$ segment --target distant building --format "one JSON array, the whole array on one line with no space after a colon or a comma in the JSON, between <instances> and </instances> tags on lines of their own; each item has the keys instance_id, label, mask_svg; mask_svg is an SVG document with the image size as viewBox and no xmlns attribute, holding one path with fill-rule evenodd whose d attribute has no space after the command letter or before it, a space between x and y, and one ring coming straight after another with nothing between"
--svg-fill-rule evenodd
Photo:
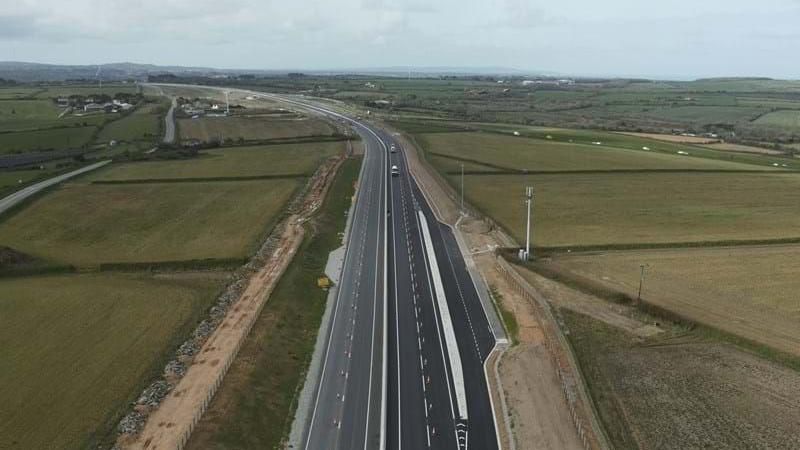
<instances>
[{"instance_id":1,"label":"distant building","mask_svg":"<svg viewBox=\"0 0 800 450\"><path fill-rule=\"evenodd\" d=\"M103 105L96 103L88 103L83 106L85 112L89 112L98 111L104 110L104 105Z\"/></svg>"}]
</instances>

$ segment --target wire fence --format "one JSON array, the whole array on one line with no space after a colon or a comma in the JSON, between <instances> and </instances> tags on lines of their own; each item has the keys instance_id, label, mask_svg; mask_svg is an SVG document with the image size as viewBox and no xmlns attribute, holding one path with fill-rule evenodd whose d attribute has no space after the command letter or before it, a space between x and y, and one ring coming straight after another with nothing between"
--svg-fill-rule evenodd
<instances>
[{"instance_id":1,"label":"wire fence","mask_svg":"<svg viewBox=\"0 0 800 450\"><path fill-rule=\"evenodd\" d=\"M606 450L611 449L600 425L578 367L576 359L569 344L559 326L549 304L502 257L497 256L497 268L511 287L537 310L536 318L545 337L544 343L552 359L556 374L561 383L562 391L570 412L571 419L585 450Z\"/></svg>"}]
</instances>

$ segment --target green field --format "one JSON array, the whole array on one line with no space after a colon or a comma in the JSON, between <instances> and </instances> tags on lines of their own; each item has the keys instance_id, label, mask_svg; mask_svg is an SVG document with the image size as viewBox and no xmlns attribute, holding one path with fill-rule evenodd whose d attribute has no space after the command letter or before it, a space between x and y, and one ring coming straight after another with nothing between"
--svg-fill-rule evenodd
<instances>
[{"instance_id":1,"label":"green field","mask_svg":"<svg viewBox=\"0 0 800 450\"><path fill-rule=\"evenodd\" d=\"M209 305L221 285L220 275L208 273L196 276L166 275L162 276L95 274L26 277L0 280L0 402L3 406L0 410L0 448L19 449L79 449L92 448L112 431L128 403L133 401L152 376L159 371L167 356L179 343Z\"/></svg>"},{"instance_id":2,"label":"green field","mask_svg":"<svg viewBox=\"0 0 800 450\"><path fill-rule=\"evenodd\" d=\"M540 246L572 246L766 239L778 239L800 236L800 217L797 213L796 193L800 186L800 176L792 174L656 173L606 174L525 175L483 175L467 176L465 194L469 201L512 233L518 242L522 242L525 212L523 202L525 186L533 186L535 190L534 211L534 242ZM458 176L450 178L454 186L458 185Z\"/></svg>"},{"instance_id":3,"label":"green field","mask_svg":"<svg viewBox=\"0 0 800 450\"><path fill-rule=\"evenodd\" d=\"M46 178L53 175L60 170L47 168L43 170L22 170L0 171L0 196L6 195L33 182Z\"/></svg>"},{"instance_id":4,"label":"green field","mask_svg":"<svg viewBox=\"0 0 800 450\"><path fill-rule=\"evenodd\" d=\"M0 131L23 129L39 128L40 122L51 123L57 123L59 114L62 112L52 101L46 100L14 100L10 101L0 101Z\"/></svg>"},{"instance_id":5,"label":"green field","mask_svg":"<svg viewBox=\"0 0 800 450\"><path fill-rule=\"evenodd\" d=\"M206 117L195 119L178 119L177 124L181 140L218 141L237 140L242 139L246 141L288 138L305 136L330 135L334 134L334 129L325 122L315 119L275 119L267 115L246 117L241 116L221 117Z\"/></svg>"},{"instance_id":6,"label":"green field","mask_svg":"<svg viewBox=\"0 0 800 450\"><path fill-rule=\"evenodd\" d=\"M327 198L310 223L304 243L280 280L213 400L195 429L186 448L191 449L226 448L279 449L289 429L296 404L297 391L305 379L306 370L310 361L325 306L327 293L316 286L317 277L323 272L329 253L341 245L340 232L344 229L345 215L351 204L354 183L358 176L361 158L345 161L331 186Z\"/></svg>"},{"instance_id":7,"label":"green field","mask_svg":"<svg viewBox=\"0 0 800 450\"><path fill-rule=\"evenodd\" d=\"M0 133L0 154L28 151L79 148L89 143L97 129L94 127L90 126L88 127L74 127L47 129L34 131L17 132L9 133Z\"/></svg>"},{"instance_id":8,"label":"green field","mask_svg":"<svg viewBox=\"0 0 800 450\"><path fill-rule=\"evenodd\" d=\"M80 126L99 126L110 119L105 114L97 113L79 116L70 114L59 117L63 110L49 100L11 100L9 101L0 101L0 132L17 131L29 131L50 128L58 128Z\"/></svg>"},{"instance_id":9,"label":"green field","mask_svg":"<svg viewBox=\"0 0 800 450\"><path fill-rule=\"evenodd\" d=\"M772 168L775 163L784 164L790 169L800 169L800 162L787 158L713 150L702 146L668 142L645 137L595 130L581 130L496 123L473 123L445 121L403 121L392 123L404 131L414 134L418 141L429 151L443 153L437 146L456 154L463 151L470 152L479 160L497 164L496 157L501 157L506 153L503 147L508 146L525 149L523 144L510 140L514 132L521 133L517 140L530 138L546 141L548 145L559 144L577 145L582 144L598 149L632 150L644 152L644 146L650 149L647 153L659 153L685 159L708 159L736 163L741 163L759 167L739 167L739 169L757 169ZM473 148L464 133L445 133L441 131L459 129L465 127L495 134L494 140L488 133L485 137L481 134L481 148ZM426 139L432 139L436 141L437 147L425 146ZM666 162L666 167L675 167L675 162ZM701 169L704 163L690 163L685 166L699 165ZM517 162L518 155L513 154L511 163ZM678 154L679 150L688 154L689 158ZM716 168L731 168L734 166L724 165ZM482 151L493 148L495 152Z\"/></svg>"},{"instance_id":10,"label":"green field","mask_svg":"<svg viewBox=\"0 0 800 450\"><path fill-rule=\"evenodd\" d=\"M799 267L800 248L796 244L753 247L644 250L585 254L559 255L553 259L557 266L583 277L597 280L609 288L635 298L637 294L641 264L646 264L646 280L641 297L649 303L695 321L800 357L800 302L795 294L800 288L800 280L795 276Z\"/></svg>"},{"instance_id":11,"label":"green field","mask_svg":"<svg viewBox=\"0 0 800 450\"><path fill-rule=\"evenodd\" d=\"M244 147L230 147L203 151L201 156L187 160L140 162L113 165L90 176L90 180L119 180L142 179L230 177L260 176L282 174L311 174L325 158L344 151L346 144L342 142L290 144Z\"/></svg>"},{"instance_id":12,"label":"green field","mask_svg":"<svg viewBox=\"0 0 800 450\"><path fill-rule=\"evenodd\" d=\"M132 142L130 141L146 141L153 142L159 139L160 127L162 119L162 106L156 103L152 103L141 106L128 115L112 122L105 126L98 135L96 140L100 142L108 142L112 140Z\"/></svg>"},{"instance_id":13,"label":"green field","mask_svg":"<svg viewBox=\"0 0 800 450\"><path fill-rule=\"evenodd\" d=\"M613 147L614 143L603 142L599 145L584 143L554 142L553 140L507 136L490 133L470 132L472 133L439 133L419 135L416 140L426 151L468 161L474 163L485 163L498 169L540 171L593 170L630 169L671 169L714 170L757 170L755 166L725 161L692 157L681 157L674 154L660 153L659 150L674 147L680 149L685 147L646 142L651 151Z\"/></svg>"},{"instance_id":14,"label":"green field","mask_svg":"<svg viewBox=\"0 0 800 450\"><path fill-rule=\"evenodd\" d=\"M0 242L18 250L46 260L83 266L110 263L158 262L212 258L245 258L252 252L254 246L280 214L286 202L301 185L302 179L256 180L255 181L106 185L67 184L47 195L34 200L29 206L4 220L0 225Z\"/></svg>"},{"instance_id":15,"label":"green field","mask_svg":"<svg viewBox=\"0 0 800 450\"><path fill-rule=\"evenodd\" d=\"M79 85L66 84L62 85L55 85L45 86L45 90L37 94L35 98L49 99L63 96L76 95L88 96L90 95L103 94L111 96L118 93L135 94L138 89L136 85L132 84L104 84L101 88L97 85Z\"/></svg>"},{"instance_id":16,"label":"green field","mask_svg":"<svg viewBox=\"0 0 800 450\"><path fill-rule=\"evenodd\" d=\"M778 111L772 112L758 118L755 122L755 124L781 127L788 128L795 130L800 130L800 111L794 110L791 111L787 110Z\"/></svg>"}]
</instances>

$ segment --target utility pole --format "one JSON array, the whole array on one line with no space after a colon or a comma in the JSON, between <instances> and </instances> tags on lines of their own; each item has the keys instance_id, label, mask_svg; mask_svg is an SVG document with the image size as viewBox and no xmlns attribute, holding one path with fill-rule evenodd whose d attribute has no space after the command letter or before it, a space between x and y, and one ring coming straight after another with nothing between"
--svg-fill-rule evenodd
<instances>
[{"instance_id":1,"label":"utility pole","mask_svg":"<svg viewBox=\"0 0 800 450\"><path fill-rule=\"evenodd\" d=\"M530 250L530 246L531 214L531 210L533 198L533 187L529 186L526 189L527 216L526 235L526 247L525 252L524 259L527 260L531 259Z\"/></svg>"},{"instance_id":2,"label":"utility pole","mask_svg":"<svg viewBox=\"0 0 800 450\"><path fill-rule=\"evenodd\" d=\"M230 116L230 112L229 97L229 91L225 91L226 99L226 116Z\"/></svg>"},{"instance_id":3,"label":"utility pole","mask_svg":"<svg viewBox=\"0 0 800 450\"><path fill-rule=\"evenodd\" d=\"M465 164L461 163L461 214L464 215L464 165Z\"/></svg>"},{"instance_id":4,"label":"utility pole","mask_svg":"<svg viewBox=\"0 0 800 450\"><path fill-rule=\"evenodd\" d=\"M640 274L639 287L637 297L637 302L638 304L641 300L641 296L646 267L649 265L645 264L640 264Z\"/></svg>"}]
</instances>

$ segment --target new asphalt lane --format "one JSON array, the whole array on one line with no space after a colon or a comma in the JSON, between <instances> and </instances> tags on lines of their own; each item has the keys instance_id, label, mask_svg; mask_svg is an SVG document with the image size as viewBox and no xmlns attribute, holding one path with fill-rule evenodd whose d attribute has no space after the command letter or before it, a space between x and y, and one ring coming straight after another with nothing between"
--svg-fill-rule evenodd
<instances>
[{"instance_id":1,"label":"new asphalt lane","mask_svg":"<svg viewBox=\"0 0 800 450\"><path fill-rule=\"evenodd\" d=\"M371 449L380 447L382 424L381 415L383 390L384 330L385 313L384 262L386 208L385 204L387 176L385 170L386 153L378 139L365 129L357 129L366 147L365 156L346 253L323 364L323 369L315 399L305 447L309 449Z\"/></svg>"},{"instance_id":2,"label":"new asphalt lane","mask_svg":"<svg viewBox=\"0 0 800 450\"><path fill-rule=\"evenodd\" d=\"M389 191L392 206L389 253L389 349L387 447L391 449L448 449L471 448L492 450L498 448L496 430L483 365L495 343L495 338L451 228L437 221L423 194L409 173L403 149L388 134L380 133L389 146L395 145L397 152L390 154L390 165L398 165L399 175L392 178ZM441 312L434 301L433 276L441 277L458 345L467 400L467 421L459 420L455 411L454 373L449 363L449 353L443 337ZM418 219L417 210L423 213L429 228L439 273L433 274L430 258L425 254L421 227L426 226Z\"/></svg>"},{"instance_id":3,"label":"new asphalt lane","mask_svg":"<svg viewBox=\"0 0 800 450\"><path fill-rule=\"evenodd\" d=\"M315 110L351 122L365 144L366 154L340 283L323 363L323 370L315 396L305 443L305 449L401 449L498 449L497 436L484 369L485 360L495 344L495 337L450 227L437 221L423 194L409 173L403 149L390 136L379 129L310 104L304 99L298 102ZM459 351L448 350L444 335L444 326L434 287L439 276ZM456 383L463 383L468 411L457 413ZM459 355L461 371L453 371L451 353ZM399 166L399 176L388 177L391 165ZM426 251L426 234L430 236L432 255ZM393 143L397 150L393 153L387 151ZM464 374L456 381L456 373Z\"/></svg>"},{"instance_id":4,"label":"new asphalt lane","mask_svg":"<svg viewBox=\"0 0 800 450\"><path fill-rule=\"evenodd\" d=\"M306 449L402 449L498 449L497 437L483 365L495 342L488 320L450 227L437 221L424 196L408 171L403 149L387 133L306 102L281 98L352 123L365 145L365 156L339 285L319 383L315 391L305 443ZM435 298L433 276L440 276L454 329L462 368L468 420L460 420L456 415L455 382L443 333L441 313ZM61 180L100 166L103 162L29 187L0 201L0 211ZM435 274L431 266L431 255L426 253L419 211L424 214L438 267ZM388 177L391 165L398 165L399 176ZM398 148L394 154L388 150L393 143Z\"/></svg>"}]
</instances>

